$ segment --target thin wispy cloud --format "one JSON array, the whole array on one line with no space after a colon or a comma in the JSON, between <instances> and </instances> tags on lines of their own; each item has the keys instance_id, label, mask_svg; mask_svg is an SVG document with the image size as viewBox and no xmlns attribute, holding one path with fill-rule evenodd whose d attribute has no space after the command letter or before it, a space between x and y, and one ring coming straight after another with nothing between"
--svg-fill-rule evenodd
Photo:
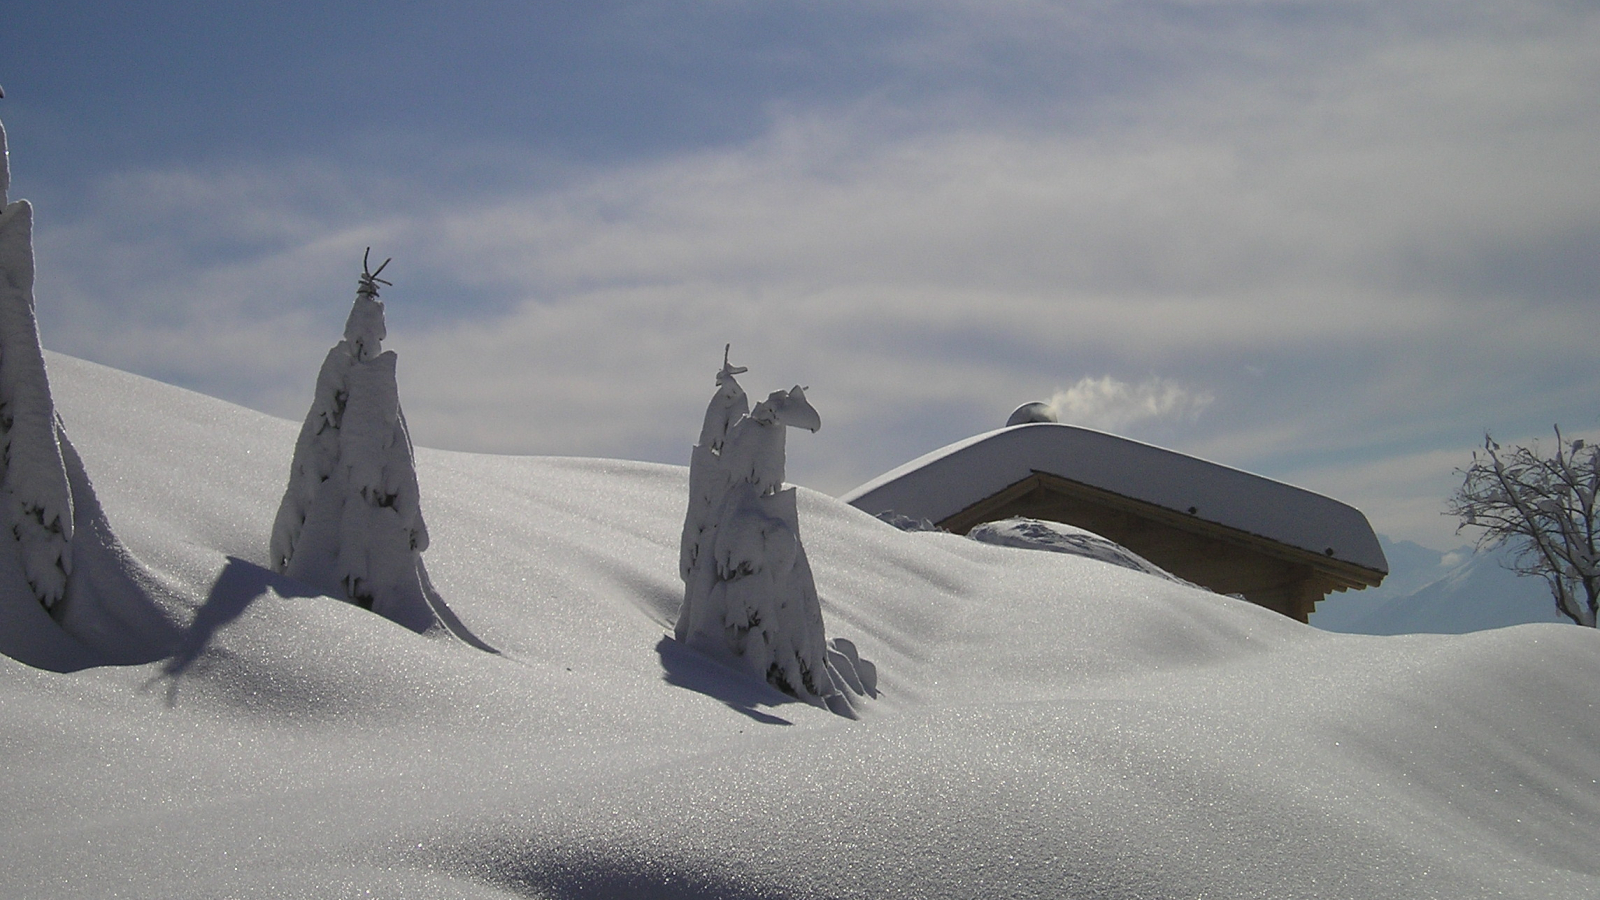
<instances>
[{"instance_id":1,"label":"thin wispy cloud","mask_svg":"<svg viewBox=\"0 0 1600 900\"><path fill-rule=\"evenodd\" d=\"M620 456L682 463L727 341L755 393L805 382L826 427L792 449L790 475L799 483L837 493L938 445L998 426L1018 403L1056 394L1063 416L1291 480L1377 510L1397 488L1338 474L1469 446L1483 427L1523 433L1586 413L1600 385L1591 363L1599 291L1600 183L1590 176L1600 128L1600 15L1555 3L1513 12L1448 4L1403 9L1343 4L943 4L930 13L865 13L884 39L850 43L869 58L811 92L775 88L759 119L714 140L579 161L461 142L483 177L469 186L447 145L418 163L327 152L110 174L64 219L39 211L40 315L45 344L298 419L322 355L339 334L364 246L391 257L390 332L413 436L425 445L492 451ZM1389 530L1442 546L1448 531L1405 512ZM1080 379L1084 372L1158 372L1151 380ZM28 167L12 129L14 166ZM792 78L821 77L796 61ZM816 36L837 24L819 13Z\"/></svg>"},{"instance_id":2,"label":"thin wispy cloud","mask_svg":"<svg viewBox=\"0 0 1600 900\"><path fill-rule=\"evenodd\" d=\"M1167 379L1151 378L1135 384L1103 375L1099 378L1085 378L1053 395L1049 402L1061 422L1109 431L1119 431L1141 422L1153 419L1173 419L1193 421L1215 400L1209 392L1193 389Z\"/></svg>"}]
</instances>

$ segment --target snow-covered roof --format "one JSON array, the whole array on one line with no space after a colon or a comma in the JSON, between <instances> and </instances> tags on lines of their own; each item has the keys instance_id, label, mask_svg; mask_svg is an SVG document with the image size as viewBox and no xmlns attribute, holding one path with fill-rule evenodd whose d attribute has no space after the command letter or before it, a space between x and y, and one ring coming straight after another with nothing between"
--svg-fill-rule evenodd
<instances>
[{"instance_id":1,"label":"snow-covered roof","mask_svg":"<svg viewBox=\"0 0 1600 900\"><path fill-rule=\"evenodd\" d=\"M948 445L901 466L841 496L844 501L869 513L892 512L939 522L1037 473L1048 474L1379 572L1387 572L1387 563L1367 518L1354 507L1298 487L1166 449L1082 427L1051 423L1034 423L999 429Z\"/></svg>"}]
</instances>

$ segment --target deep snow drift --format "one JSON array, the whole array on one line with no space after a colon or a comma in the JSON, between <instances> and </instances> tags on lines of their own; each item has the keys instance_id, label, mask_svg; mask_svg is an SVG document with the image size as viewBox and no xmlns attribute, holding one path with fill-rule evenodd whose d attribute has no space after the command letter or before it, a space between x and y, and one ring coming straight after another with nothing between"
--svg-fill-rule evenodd
<instances>
[{"instance_id":1,"label":"deep snow drift","mask_svg":"<svg viewBox=\"0 0 1600 900\"><path fill-rule=\"evenodd\" d=\"M417 449L417 472L431 532L430 573L463 622L500 654L484 653L442 632L423 636L268 571L267 545L297 426L145 380L51 354L55 399L121 541L181 598L182 651L161 662L58 674L0 658L0 895L23 897L1041 897L1593 897L1600 889L1592 842L1600 821L1600 635L1578 627L1533 625L1462 636L1365 637L1327 634L1250 605L1093 559L986 545L948 534L901 532L835 500L801 489L798 508L825 616L878 664L880 695L855 722L783 696L759 681L712 664L669 638L681 594L677 565L688 470L620 461L478 456Z\"/></svg>"}]
</instances>

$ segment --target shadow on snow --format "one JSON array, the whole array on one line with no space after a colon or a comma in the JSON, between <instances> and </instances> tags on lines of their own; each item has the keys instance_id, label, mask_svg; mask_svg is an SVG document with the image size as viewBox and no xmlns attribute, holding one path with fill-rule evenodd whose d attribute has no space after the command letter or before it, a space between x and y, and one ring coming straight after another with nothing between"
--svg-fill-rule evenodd
<instances>
[{"instance_id":1,"label":"shadow on snow","mask_svg":"<svg viewBox=\"0 0 1600 900\"><path fill-rule=\"evenodd\" d=\"M732 670L667 636L663 636L655 648L664 671L663 680L672 685L709 696L759 723L775 725L791 725L790 720L758 711L757 706L773 707L798 701L763 682L759 682L742 673Z\"/></svg>"}]
</instances>

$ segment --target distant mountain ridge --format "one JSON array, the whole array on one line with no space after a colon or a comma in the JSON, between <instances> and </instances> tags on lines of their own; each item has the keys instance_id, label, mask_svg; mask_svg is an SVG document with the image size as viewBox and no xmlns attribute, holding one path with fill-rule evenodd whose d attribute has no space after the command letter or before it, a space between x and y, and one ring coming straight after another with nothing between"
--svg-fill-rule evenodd
<instances>
[{"instance_id":1,"label":"distant mountain ridge","mask_svg":"<svg viewBox=\"0 0 1600 900\"><path fill-rule=\"evenodd\" d=\"M1320 603L1309 623L1327 631L1384 635L1415 633L1457 634L1525 624L1563 622L1542 579L1518 576L1504 566L1505 551L1475 553L1470 544L1450 551L1438 551L1407 541L1393 541L1381 534L1378 539L1390 563L1391 573L1381 587L1332 595Z\"/></svg>"}]
</instances>

